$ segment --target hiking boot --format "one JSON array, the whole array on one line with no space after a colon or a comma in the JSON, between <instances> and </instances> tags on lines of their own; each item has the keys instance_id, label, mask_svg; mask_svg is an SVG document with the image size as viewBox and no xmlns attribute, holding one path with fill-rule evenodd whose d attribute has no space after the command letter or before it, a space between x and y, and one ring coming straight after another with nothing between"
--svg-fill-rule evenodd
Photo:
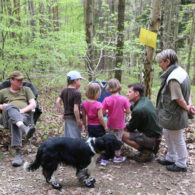
<instances>
[{"instance_id":1,"label":"hiking boot","mask_svg":"<svg viewBox=\"0 0 195 195\"><path fill-rule=\"evenodd\" d=\"M16 149L16 156L15 156L13 161L12 162L12 166L17 167L22 165L23 163L22 154L22 150L20 149Z\"/></svg>"},{"instance_id":2,"label":"hiking boot","mask_svg":"<svg viewBox=\"0 0 195 195\"><path fill-rule=\"evenodd\" d=\"M126 159L126 157L120 156L116 157L116 155L113 160L114 163L120 163L125 161Z\"/></svg>"},{"instance_id":3,"label":"hiking boot","mask_svg":"<svg viewBox=\"0 0 195 195\"><path fill-rule=\"evenodd\" d=\"M100 165L102 166L106 166L109 162L108 160L101 159Z\"/></svg>"},{"instance_id":4,"label":"hiking boot","mask_svg":"<svg viewBox=\"0 0 195 195\"><path fill-rule=\"evenodd\" d=\"M23 124L19 127L22 131L23 132L26 134L26 138L28 139L32 137L35 131L35 127L33 126L27 126Z\"/></svg>"},{"instance_id":5,"label":"hiking boot","mask_svg":"<svg viewBox=\"0 0 195 195\"><path fill-rule=\"evenodd\" d=\"M183 167L178 167L178 166L174 164L172 165L167 165L166 167L168 171L177 172L187 172L187 168L186 167L182 168Z\"/></svg>"},{"instance_id":6,"label":"hiking boot","mask_svg":"<svg viewBox=\"0 0 195 195\"><path fill-rule=\"evenodd\" d=\"M143 163L147 162L151 162L154 158L154 156L153 152L152 152L148 150L144 150L138 155L133 157L133 159L137 162Z\"/></svg>"},{"instance_id":7,"label":"hiking boot","mask_svg":"<svg viewBox=\"0 0 195 195\"><path fill-rule=\"evenodd\" d=\"M157 162L162 165L173 165L175 163L170 161L169 161L165 159L157 159Z\"/></svg>"}]
</instances>

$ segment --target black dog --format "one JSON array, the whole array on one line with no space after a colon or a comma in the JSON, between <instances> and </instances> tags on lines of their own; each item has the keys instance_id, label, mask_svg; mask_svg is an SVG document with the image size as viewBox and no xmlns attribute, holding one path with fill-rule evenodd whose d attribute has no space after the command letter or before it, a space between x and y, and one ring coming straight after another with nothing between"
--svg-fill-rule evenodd
<instances>
[{"instance_id":1,"label":"black dog","mask_svg":"<svg viewBox=\"0 0 195 195\"><path fill-rule=\"evenodd\" d=\"M96 161L99 156L104 153L105 159L109 159L114 157L115 151L120 149L122 145L122 142L118 141L114 135L110 134L107 134L103 136L98 138L89 138L88 140L80 139L76 139L65 137L50 138L44 142L42 144L39 148L34 162L30 163L26 162L24 165L24 169L28 171L33 171L37 169L42 165L42 172L45 177L47 182L51 184L55 189L60 189L62 186L59 184L57 184L53 175L54 171L56 171L59 164L63 164L70 165L76 168L76 175L81 183L83 183L87 187L94 187L95 179L89 176L91 172L95 167Z\"/></svg>"}]
</instances>

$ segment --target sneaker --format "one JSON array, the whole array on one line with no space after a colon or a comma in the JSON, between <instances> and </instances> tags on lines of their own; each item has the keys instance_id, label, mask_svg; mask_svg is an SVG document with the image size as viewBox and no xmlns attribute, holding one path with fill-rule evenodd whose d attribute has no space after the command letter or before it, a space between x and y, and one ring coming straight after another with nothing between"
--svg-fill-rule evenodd
<instances>
[{"instance_id":1,"label":"sneaker","mask_svg":"<svg viewBox=\"0 0 195 195\"><path fill-rule=\"evenodd\" d=\"M178 167L178 166L174 164L172 165L167 165L166 167L168 171L177 172L187 172L187 168L186 167L182 168L183 167Z\"/></svg>"},{"instance_id":2,"label":"sneaker","mask_svg":"<svg viewBox=\"0 0 195 195\"><path fill-rule=\"evenodd\" d=\"M101 163L102 158L100 156L96 161L96 163Z\"/></svg>"},{"instance_id":3,"label":"sneaker","mask_svg":"<svg viewBox=\"0 0 195 195\"><path fill-rule=\"evenodd\" d=\"M101 159L100 165L102 166L106 166L109 162L108 160Z\"/></svg>"},{"instance_id":4,"label":"sneaker","mask_svg":"<svg viewBox=\"0 0 195 195\"><path fill-rule=\"evenodd\" d=\"M126 159L126 157L121 156L117 157L115 156L113 160L114 163L120 163L125 161Z\"/></svg>"}]
</instances>

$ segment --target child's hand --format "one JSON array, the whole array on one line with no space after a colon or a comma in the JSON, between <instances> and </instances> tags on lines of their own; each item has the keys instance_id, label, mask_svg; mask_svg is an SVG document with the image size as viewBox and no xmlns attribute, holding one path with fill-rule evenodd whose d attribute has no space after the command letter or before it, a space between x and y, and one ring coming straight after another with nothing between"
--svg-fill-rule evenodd
<instances>
[{"instance_id":1,"label":"child's hand","mask_svg":"<svg viewBox=\"0 0 195 195\"><path fill-rule=\"evenodd\" d=\"M81 120L79 120L78 122L77 120L77 125L78 127L82 127L83 124Z\"/></svg>"},{"instance_id":2,"label":"child's hand","mask_svg":"<svg viewBox=\"0 0 195 195\"><path fill-rule=\"evenodd\" d=\"M82 124L82 128L81 132L85 132L86 130L85 126L83 125Z\"/></svg>"},{"instance_id":3,"label":"child's hand","mask_svg":"<svg viewBox=\"0 0 195 195\"><path fill-rule=\"evenodd\" d=\"M106 133L108 132L108 127L107 126L104 128Z\"/></svg>"}]
</instances>

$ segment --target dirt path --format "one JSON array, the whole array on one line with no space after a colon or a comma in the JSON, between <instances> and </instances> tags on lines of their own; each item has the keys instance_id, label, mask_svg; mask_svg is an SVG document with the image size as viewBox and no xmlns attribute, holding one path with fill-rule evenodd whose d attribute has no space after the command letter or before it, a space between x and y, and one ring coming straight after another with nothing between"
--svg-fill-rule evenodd
<instances>
[{"instance_id":1,"label":"dirt path","mask_svg":"<svg viewBox=\"0 0 195 195\"><path fill-rule=\"evenodd\" d=\"M98 163L94 175L96 179L96 184L95 188L90 189L80 186L80 185L75 175L75 170L70 167L59 167L56 178L63 186L62 191L53 190L45 181L41 173L41 169L34 172L24 172L21 166L16 168L11 166L11 161L14 157L8 152L1 153L0 168L1 175L0 178L0 194L3 195L36 195L53 195L58 194L73 195L71 194L77 195L81 194L85 195L90 194L112 194L116 195L121 194L134 195L147 195L151 194L168 195L168 194L175 195L190 195L195 194L195 173L194 154L192 157L193 149L190 153L190 160L188 166L188 171L185 173L176 173L168 172L165 167L161 166L155 161L143 164L137 163L129 158L123 164L115 164L111 162L106 167L102 167ZM26 146L26 148L29 152L29 154L24 156L24 161L32 161L35 156L37 148Z\"/></svg>"},{"instance_id":2,"label":"dirt path","mask_svg":"<svg viewBox=\"0 0 195 195\"><path fill-rule=\"evenodd\" d=\"M53 190L51 186L48 185L43 177L40 169L34 172L24 172L22 167L15 168L11 166L11 162L13 159L12 151L11 150L3 152L0 147L0 195L56 195L60 194L67 195L107 195L105 194L122 195L191 195L195 194L195 141L192 135L195 123L194 122L190 130L185 133L189 155L188 162L188 171L185 173L176 173L168 172L165 167L158 164L155 160L150 163L141 164L137 163L130 158L134 153L136 151L129 150L129 147L123 150L125 155L128 156L127 160L121 164L115 164L111 163L105 167L101 167L98 163L93 175L96 179L95 188L90 189L83 187L81 187L75 175L75 171L73 168L65 166L58 169L57 175L56 179L63 185L62 191ZM40 90L39 100L43 110L41 121L38 122L36 126L37 131L35 133L33 141L34 145L29 146L29 143L25 145L23 150L24 156L24 161L33 161L36 154L37 148L45 138L53 136L59 136L63 134L62 128L63 124L57 113L54 103L59 93L59 91L55 89L48 89L47 91ZM158 154L164 156L166 148L163 140ZM45 99L45 94L47 94L47 99ZM4 143L8 142L5 138Z\"/></svg>"}]
</instances>

